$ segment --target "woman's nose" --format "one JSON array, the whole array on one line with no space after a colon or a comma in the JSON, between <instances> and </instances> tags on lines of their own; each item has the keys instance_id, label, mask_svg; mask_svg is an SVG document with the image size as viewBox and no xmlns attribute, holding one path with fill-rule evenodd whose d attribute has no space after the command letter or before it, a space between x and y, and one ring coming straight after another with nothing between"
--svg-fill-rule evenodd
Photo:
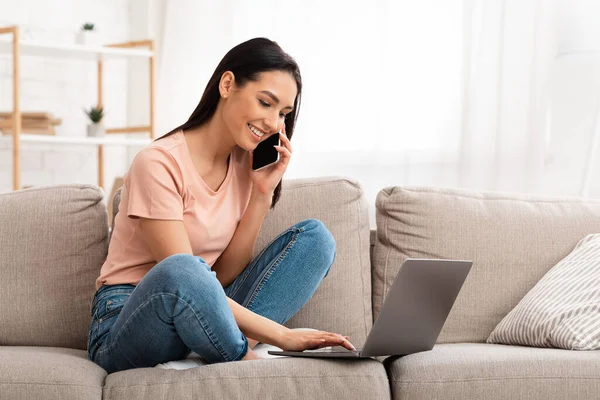
<instances>
[{"instance_id":1,"label":"woman's nose","mask_svg":"<svg viewBox=\"0 0 600 400\"><path fill-rule=\"evenodd\" d=\"M268 128L270 132L274 132L278 131L278 123L277 119L273 119L270 118L266 119L265 123Z\"/></svg>"}]
</instances>

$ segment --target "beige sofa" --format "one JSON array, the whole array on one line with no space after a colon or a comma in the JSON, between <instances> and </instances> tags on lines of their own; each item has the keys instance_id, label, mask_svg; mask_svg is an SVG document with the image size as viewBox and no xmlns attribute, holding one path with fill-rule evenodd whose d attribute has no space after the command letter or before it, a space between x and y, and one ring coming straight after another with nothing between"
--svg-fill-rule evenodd
<instances>
[{"instance_id":1,"label":"beige sofa","mask_svg":"<svg viewBox=\"0 0 600 400\"><path fill-rule=\"evenodd\" d=\"M102 190L92 185L66 185L29 189L0 195L0 399L189 399L193 398L252 399L256 398L415 399L600 399L600 352L580 352L484 344L492 329L549 268L570 252L579 239L589 233L600 232L600 202L569 198L535 197L426 188L385 188L377 196L377 231L370 232L366 200L359 184L351 179L332 177L285 181L280 204L266 217L256 249L261 249L282 230L304 218L318 218L326 224L337 240L337 258L331 271L309 303L287 325L291 327L309 327L349 334L356 345L361 346L404 257L473 259L473 267L433 351L404 356L364 360L271 359L220 364L178 371L155 368L140 368L109 374L87 359L86 344L95 279L107 253L109 241L108 218Z\"/></svg>"}]
</instances>

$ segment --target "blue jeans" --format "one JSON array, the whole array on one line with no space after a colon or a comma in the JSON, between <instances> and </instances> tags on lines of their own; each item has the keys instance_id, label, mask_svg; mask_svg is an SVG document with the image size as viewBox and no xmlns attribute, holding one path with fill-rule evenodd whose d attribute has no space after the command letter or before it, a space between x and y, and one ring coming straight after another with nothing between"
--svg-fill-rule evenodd
<instances>
[{"instance_id":1,"label":"blue jeans","mask_svg":"<svg viewBox=\"0 0 600 400\"><path fill-rule=\"evenodd\" d=\"M335 240L321 221L308 219L293 226L282 233L259 254L228 287L223 288L210 268L201 257L185 254L173 255L156 264L141 280L137 286L126 284L103 286L95 293L91 306L92 319L88 340L88 358L110 373L133 368L152 367L160 363L186 358L194 350L207 364L240 360L248 352L248 340L238 327L226 298L229 297L250 310L282 325L296 314L313 295L334 262L336 251Z\"/></svg>"}]
</instances>

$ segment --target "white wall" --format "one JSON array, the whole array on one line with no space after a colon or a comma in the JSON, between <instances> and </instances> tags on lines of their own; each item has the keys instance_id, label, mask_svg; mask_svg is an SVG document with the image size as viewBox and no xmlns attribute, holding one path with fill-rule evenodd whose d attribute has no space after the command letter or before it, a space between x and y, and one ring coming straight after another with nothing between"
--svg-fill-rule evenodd
<instances>
[{"instance_id":1,"label":"white wall","mask_svg":"<svg viewBox=\"0 0 600 400\"><path fill-rule=\"evenodd\" d=\"M76 33L84 22L94 22L103 43L130 41L130 0L62 0L58 1L32 0L0 0L0 26L20 25L22 38L59 43L74 43ZM96 80L97 67L95 61L41 57L21 56L21 111L48 111L64 121L57 129L57 135L86 136L87 117L82 110L96 104L97 95ZM97 183L97 147L91 146L21 143L21 185L41 186L71 183ZM129 66L125 60L111 60L104 63L104 89L105 123L107 127L127 125L127 98L125 94ZM115 176L123 174L126 169L126 147L105 146L104 156L105 160L104 178L105 190L108 196ZM12 110L12 63L10 55L2 54L0 58L0 111ZM8 141L0 141L0 192L12 191L12 150Z\"/></svg>"}]
</instances>

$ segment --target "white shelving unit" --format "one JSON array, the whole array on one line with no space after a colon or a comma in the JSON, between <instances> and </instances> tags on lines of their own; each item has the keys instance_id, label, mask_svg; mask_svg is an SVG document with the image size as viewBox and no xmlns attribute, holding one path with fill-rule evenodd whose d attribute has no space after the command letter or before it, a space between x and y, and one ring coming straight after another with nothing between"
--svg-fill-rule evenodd
<instances>
[{"instance_id":1,"label":"white shelving unit","mask_svg":"<svg viewBox=\"0 0 600 400\"><path fill-rule=\"evenodd\" d=\"M63 136L41 135L22 133L20 139L21 143L33 143L56 144L90 145L146 145L151 142L151 138L134 139L130 138L106 137L93 137ZM0 140L7 142L12 142L12 136L5 135L0 137Z\"/></svg>"},{"instance_id":2,"label":"white shelving unit","mask_svg":"<svg viewBox=\"0 0 600 400\"><path fill-rule=\"evenodd\" d=\"M20 174L20 157L21 143L75 144L76 145L94 145L98 147L98 186L104 188L103 157L103 149L105 145L145 145L149 143L155 138L154 117L155 92L154 88L155 76L155 45L153 40L145 40L114 44L103 46L94 46L59 44L37 42L20 39L18 26L0 27L0 53L1 54L12 53L13 89L12 135L0 136L0 141L9 141L13 151L13 190L21 189ZM97 61L98 76L97 80L98 94L97 105L103 106L103 62L113 59L141 58L149 60L150 76L150 97L149 101L150 113L150 120L148 126L138 126L106 129L107 137L39 135L29 134L22 131L22 118L20 106L20 59L22 55L48 57L71 58ZM149 138L133 139L113 134L147 133ZM11 40L5 40L1 35L12 35Z\"/></svg>"},{"instance_id":3,"label":"white shelving unit","mask_svg":"<svg viewBox=\"0 0 600 400\"><path fill-rule=\"evenodd\" d=\"M129 48L122 48L98 46L58 44L38 42L27 40L20 40L19 43L21 55L52 57L74 58L84 60L104 60L128 58L148 58L154 55L152 51L143 49ZM0 40L0 53L12 52L12 41L4 40Z\"/></svg>"}]
</instances>

